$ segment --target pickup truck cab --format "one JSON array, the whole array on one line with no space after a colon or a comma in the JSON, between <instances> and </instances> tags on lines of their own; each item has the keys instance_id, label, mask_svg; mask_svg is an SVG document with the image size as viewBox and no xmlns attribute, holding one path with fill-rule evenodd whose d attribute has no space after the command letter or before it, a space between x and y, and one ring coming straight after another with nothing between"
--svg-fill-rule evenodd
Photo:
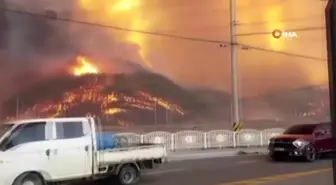
<instances>
[{"instance_id":1,"label":"pickup truck cab","mask_svg":"<svg viewBox=\"0 0 336 185\"><path fill-rule=\"evenodd\" d=\"M299 157L311 162L317 159L319 155L331 152L333 147L332 146L332 140L331 127L330 123L320 123L316 124L305 124L295 125L289 128L282 134L278 136L271 138L268 147L269 155L273 161L278 161L286 157Z\"/></svg>"},{"instance_id":2,"label":"pickup truck cab","mask_svg":"<svg viewBox=\"0 0 336 185\"><path fill-rule=\"evenodd\" d=\"M161 145L145 144L127 144L127 146L119 146L115 148L102 150L97 148L97 134L101 129L98 119L83 117L77 118L49 118L20 120L7 124L8 129L0 139L0 185L46 185L52 183L58 183L87 180L109 182L106 184L117 184L128 185L137 183L140 179L142 170L153 168L157 165L166 161L167 153L165 147Z\"/></svg>"}]
</instances>

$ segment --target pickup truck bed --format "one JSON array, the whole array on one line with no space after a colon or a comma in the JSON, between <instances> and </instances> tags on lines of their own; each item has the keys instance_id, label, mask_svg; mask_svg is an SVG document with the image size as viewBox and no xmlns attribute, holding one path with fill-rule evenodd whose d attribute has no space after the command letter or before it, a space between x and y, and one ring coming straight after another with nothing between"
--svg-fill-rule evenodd
<instances>
[{"instance_id":1,"label":"pickup truck bed","mask_svg":"<svg viewBox=\"0 0 336 185\"><path fill-rule=\"evenodd\" d=\"M96 152L98 153L97 158L98 156L98 165L101 166L124 163L128 162L144 160L159 159L166 158L166 150L164 146L162 145L155 145L149 144L143 145L144 144L136 146L121 147L113 149L109 149Z\"/></svg>"}]
</instances>

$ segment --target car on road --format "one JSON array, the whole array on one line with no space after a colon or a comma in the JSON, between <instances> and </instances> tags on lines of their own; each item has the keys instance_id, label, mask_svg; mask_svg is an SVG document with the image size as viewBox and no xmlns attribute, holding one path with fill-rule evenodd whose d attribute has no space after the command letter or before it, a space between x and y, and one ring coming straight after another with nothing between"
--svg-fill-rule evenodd
<instances>
[{"instance_id":1,"label":"car on road","mask_svg":"<svg viewBox=\"0 0 336 185\"><path fill-rule=\"evenodd\" d=\"M330 123L319 123L317 124L305 124L295 125L290 127L282 134L271 138L269 142L268 149L268 154L270 158L274 161L279 161L289 157L294 158L300 158L310 162L315 161L320 155L328 153L332 151L332 140L331 127Z\"/></svg>"},{"instance_id":2,"label":"car on road","mask_svg":"<svg viewBox=\"0 0 336 185\"><path fill-rule=\"evenodd\" d=\"M76 118L47 118L19 120L9 124L9 128L0 139L0 185L45 185L51 183L56 183L83 181L101 181L105 184L114 184L129 185L137 183L140 179L143 170L152 168L166 161L167 153L166 148L162 145L150 144L127 143L122 146L108 144L112 142L106 136L102 137L101 125L98 119L94 118L80 117ZM108 143L103 146L102 143Z\"/></svg>"}]
</instances>

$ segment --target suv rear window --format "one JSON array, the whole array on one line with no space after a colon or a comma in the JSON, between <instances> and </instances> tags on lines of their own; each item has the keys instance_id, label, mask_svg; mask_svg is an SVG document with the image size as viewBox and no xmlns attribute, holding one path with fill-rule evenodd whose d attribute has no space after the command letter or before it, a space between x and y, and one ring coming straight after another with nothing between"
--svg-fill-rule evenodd
<instances>
[{"instance_id":1,"label":"suv rear window","mask_svg":"<svg viewBox=\"0 0 336 185\"><path fill-rule=\"evenodd\" d=\"M285 134L293 134L308 135L313 133L316 127L316 125L295 125L297 126L293 126L287 129L284 133Z\"/></svg>"}]
</instances>

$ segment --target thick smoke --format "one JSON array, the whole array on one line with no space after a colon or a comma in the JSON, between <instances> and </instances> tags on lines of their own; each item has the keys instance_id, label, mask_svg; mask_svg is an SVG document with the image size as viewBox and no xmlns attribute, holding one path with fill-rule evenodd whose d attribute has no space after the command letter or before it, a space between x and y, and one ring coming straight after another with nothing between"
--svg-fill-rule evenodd
<instances>
[{"instance_id":1,"label":"thick smoke","mask_svg":"<svg viewBox=\"0 0 336 185\"><path fill-rule=\"evenodd\" d=\"M52 18L73 19L78 18L80 14L86 14L82 12L70 1L40 1L36 0L26 1L12 1L6 4L0 0L0 5L8 9L40 15L44 16L35 16L27 14L9 11L0 13L0 87L7 87L0 92L1 99L5 98L15 91L40 79L46 78L59 70L67 68L70 60L71 62L77 55L81 54L89 56L98 62L98 66L103 66L104 72L111 72L116 73L132 71L139 68L137 64L141 64L141 59L138 46L122 42L112 35L110 30L92 26L75 23L67 21L62 21Z\"/></svg>"}]
</instances>

